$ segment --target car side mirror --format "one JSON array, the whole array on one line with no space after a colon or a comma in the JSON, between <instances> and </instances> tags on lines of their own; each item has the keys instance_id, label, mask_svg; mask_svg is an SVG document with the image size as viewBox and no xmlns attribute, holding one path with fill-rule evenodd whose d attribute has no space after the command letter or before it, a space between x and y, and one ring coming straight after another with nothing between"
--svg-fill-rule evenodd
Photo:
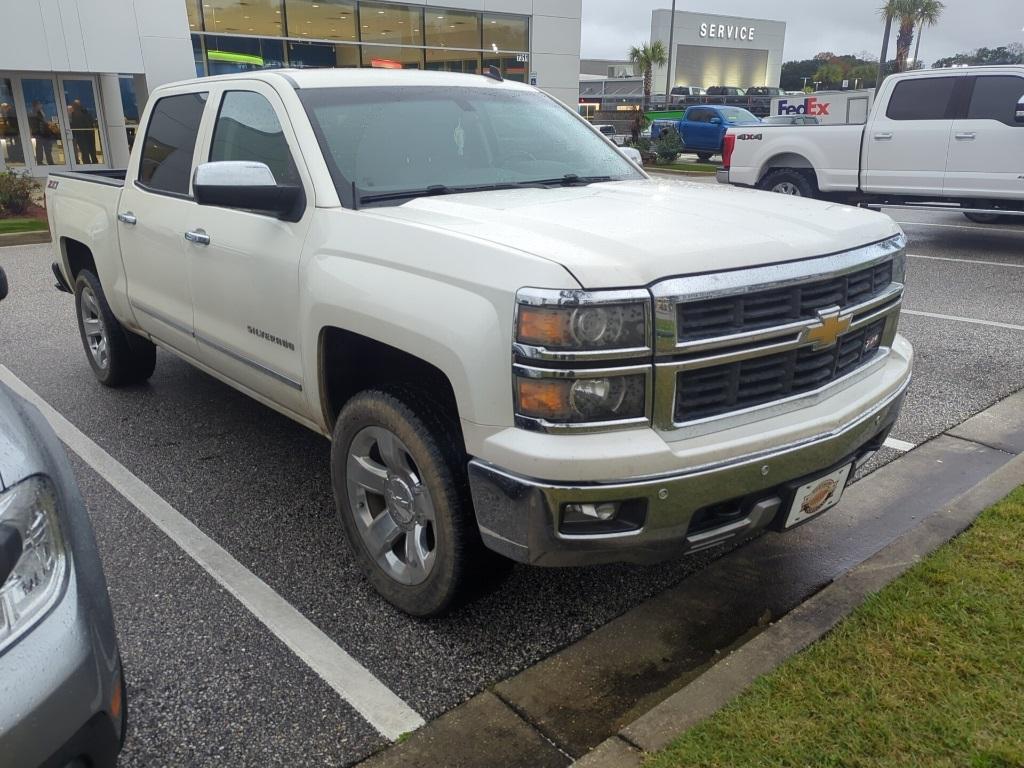
<instances>
[{"instance_id":1,"label":"car side mirror","mask_svg":"<svg viewBox=\"0 0 1024 768\"><path fill-rule=\"evenodd\" d=\"M272 213L284 220L294 222L300 220L305 207L305 196L301 186L278 184L267 164L251 161L216 161L202 164L196 168L193 183L194 196L197 204Z\"/></svg>"},{"instance_id":2,"label":"car side mirror","mask_svg":"<svg viewBox=\"0 0 1024 768\"><path fill-rule=\"evenodd\" d=\"M1021 99L1018 103L1016 109L1016 123L1024 123L1024 99Z\"/></svg>"},{"instance_id":3,"label":"car side mirror","mask_svg":"<svg viewBox=\"0 0 1024 768\"><path fill-rule=\"evenodd\" d=\"M6 275L3 269L4 268L0 268L0 300L3 300L8 294L8 283Z\"/></svg>"},{"instance_id":4,"label":"car side mirror","mask_svg":"<svg viewBox=\"0 0 1024 768\"><path fill-rule=\"evenodd\" d=\"M716 116L716 117L711 118L710 123L716 125L720 125L722 124L722 120L721 118Z\"/></svg>"}]
</instances>

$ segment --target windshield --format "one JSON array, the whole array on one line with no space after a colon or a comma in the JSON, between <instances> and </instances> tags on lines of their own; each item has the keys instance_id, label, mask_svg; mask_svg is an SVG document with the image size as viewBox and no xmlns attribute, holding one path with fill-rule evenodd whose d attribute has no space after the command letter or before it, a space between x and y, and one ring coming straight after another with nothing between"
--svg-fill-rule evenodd
<instances>
[{"instance_id":1,"label":"windshield","mask_svg":"<svg viewBox=\"0 0 1024 768\"><path fill-rule=\"evenodd\" d=\"M723 108L719 110L724 121L729 124L733 124L747 122L759 122L759 119L754 114L743 108Z\"/></svg>"},{"instance_id":2,"label":"windshield","mask_svg":"<svg viewBox=\"0 0 1024 768\"><path fill-rule=\"evenodd\" d=\"M644 178L640 172L614 148L567 109L540 92L496 88L415 86L411 87L358 87L299 90L342 200L355 204L465 191L539 185L576 184Z\"/></svg>"}]
</instances>

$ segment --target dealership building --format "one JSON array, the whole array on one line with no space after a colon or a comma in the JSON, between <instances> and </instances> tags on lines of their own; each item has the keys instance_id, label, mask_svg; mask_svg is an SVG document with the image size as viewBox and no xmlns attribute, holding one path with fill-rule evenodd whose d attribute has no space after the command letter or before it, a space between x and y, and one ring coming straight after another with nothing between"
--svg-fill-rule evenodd
<instances>
[{"instance_id":1,"label":"dealership building","mask_svg":"<svg viewBox=\"0 0 1024 768\"><path fill-rule=\"evenodd\" d=\"M717 15L697 12L676 12L674 18L671 10L659 9L652 12L651 41L661 41L668 51L672 37L670 64L672 71L671 86L694 86L698 87L725 86L741 87L762 86L779 87L786 31L786 22ZM668 70L664 66L654 69L655 92L663 93Z\"/></svg>"},{"instance_id":2,"label":"dealership building","mask_svg":"<svg viewBox=\"0 0 1024 768\"><path fill-rule=\"evenodd\" d=\"M44 176L49 170L124 167L149 90L161 84L190 77L285 67L404 68L474 73L496 66L507 79L532 83L570 105L578 103L582 0L453 0L449 2L372 0L21 0L5 3L1 17L10 32L0 49L0 167Z\"/></svg>"}]
</instances>

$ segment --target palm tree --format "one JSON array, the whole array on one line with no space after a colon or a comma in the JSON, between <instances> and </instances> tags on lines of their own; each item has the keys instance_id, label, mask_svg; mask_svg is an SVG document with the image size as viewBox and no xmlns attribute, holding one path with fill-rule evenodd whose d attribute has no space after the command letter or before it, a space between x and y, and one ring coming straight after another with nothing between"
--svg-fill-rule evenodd
<instances>
[{"instance_id":1,"label":"palm tree","mask_svg":"<svg viewBox=\"0 0 1024 768\"><path fill-rule=\"evenodd\" d=\"M644 99L643 110L646 111L651 98L653 71L655 66L664 66L667 62L667 53L664 45L660 40L653 43L645 43L639 46L631 46L628 56L629 60L642 72L644 80Z\"/></svg>"},{"instance_id":2,"label":"palm tree","mask_svg":"<svg viewBox=\"0 0 1024 768\"><path fill-rule=\"evenodd\" d=\"M918 25L914 59L915 63L919 61L920 44L925 26L934 26L938 21L941 16L944 9L944 3L939 0L920 0L918 9L917 18Z\"/></svg>"},{"instance_id":3,"label":"palm tree","mask_svg":"<svg viewBox=\"0 0 1024 768\"><path fill-rule=\"evenodd\" d=\"M878 73L876 79L876 91L880 89L885 76L885 72L888 59L888 47L891 35L892 22L896 14L895 4L899 0L890 0L878 11L883 17L885 23L883 37Z\"/></svg>"}]
</instances>

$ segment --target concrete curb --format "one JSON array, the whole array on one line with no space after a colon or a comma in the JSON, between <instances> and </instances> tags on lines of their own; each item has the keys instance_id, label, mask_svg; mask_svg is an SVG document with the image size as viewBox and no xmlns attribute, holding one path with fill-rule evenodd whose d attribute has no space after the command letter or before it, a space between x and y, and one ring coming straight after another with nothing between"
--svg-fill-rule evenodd
<instances>
[{"instance_id":1,"label":"concrete curb","mask_svg":"<svg viewBox=\"0 0 1024 768\"><path fill-rule=\"evenodd\" d=\"M0 234L0 247L11 246L16 246L48 243L52 241L51 234L47 229L41 231L18 233Z\"/></svg>"},{"instance_id":2,"label":"concrete curb","mask_svg":"<svg viewBox=\"0 0 1024 768\"><path fill-rule=\"evenodd\" d=\"M678 736L706 719L739 695L759 677L773 670L794 655L820 639L872 594L880 590L922 559L967 529L981 512L1024 484L1024 455L1019 455L940 511L857 566L711 668L691 683L640 717L574 764L583 768L625 768L642 765L643 752L654 752L665 748Z\"/></svg>"}]
</instances>

